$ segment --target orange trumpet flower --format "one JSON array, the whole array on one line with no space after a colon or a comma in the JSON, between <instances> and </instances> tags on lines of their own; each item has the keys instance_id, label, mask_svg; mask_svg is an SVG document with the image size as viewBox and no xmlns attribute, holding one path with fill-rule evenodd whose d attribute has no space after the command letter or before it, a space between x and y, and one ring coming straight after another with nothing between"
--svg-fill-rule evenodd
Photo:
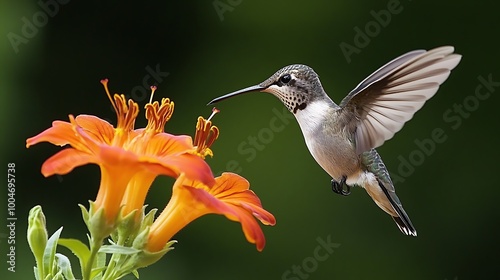
<instances>
[{"instance_id":1,"label":"orange trumpet flower","mask_svg":"<svg viewBox=\"0 0 500 280\"><path fill-rule=\"evenodd\" d=\"M70 122L54 121L51 127L26 141L26 147L45 141L60 146L70 146L46 160L42 166L42 174L46 176L69 173L76 167L90 163L99 165L101 172L101 181L98 193L94 204L96 210L103 209L108 225L113 225L122 206L124 216L134 210L140 210L143 205L147 192L156 176L163 175L177 177L182 173L187 178L211 185L215 183L211 170L204 160L196 154L191 137L182 135L178 136L170 134L164 132L164 126L173 114L174 104L167 98L163 98L161 102L149 102L145 107L148 124L144 129L134 129L135 121L139 112L138 104L131 100L126 101L125 96L116 94L112 98L107 86L107 80L103 80L102 83L117 115L117 124L116 128L106 121L91 115L69 116ZM156 88L152 87L152 97Z\"/></svg>"}]
</instances>

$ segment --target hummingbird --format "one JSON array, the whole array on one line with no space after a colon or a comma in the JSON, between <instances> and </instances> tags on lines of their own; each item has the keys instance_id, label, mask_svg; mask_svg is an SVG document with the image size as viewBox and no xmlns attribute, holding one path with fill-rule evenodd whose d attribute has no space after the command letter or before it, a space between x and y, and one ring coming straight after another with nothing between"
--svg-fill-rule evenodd
<instances>
[{"instance_id":1,"label":"hummingbird","mask_svg":"<svg viewBox=\"0 0 500 280\"><path fill-rule=\"evenodd\" d=\"M349 195L351 186L363 187L379 208L391 216L403 234L417 237L417 232L395 192L395 188L388 171L376 149L394 136L413 115L431 98L461 60L461 55L455 54L453 46L445 46L427 50L415 50L404 54L385 64L359 83L338 105L329 97L323 88L318 75L311 67L299 63L283 67L263 82L213 99L209 105L240 94L251 92L265 92L276 96L296 118L304 137L306 146L315 160L331 177L331 186L333 191L344 196Z\"/></svg>"}]
</instances>

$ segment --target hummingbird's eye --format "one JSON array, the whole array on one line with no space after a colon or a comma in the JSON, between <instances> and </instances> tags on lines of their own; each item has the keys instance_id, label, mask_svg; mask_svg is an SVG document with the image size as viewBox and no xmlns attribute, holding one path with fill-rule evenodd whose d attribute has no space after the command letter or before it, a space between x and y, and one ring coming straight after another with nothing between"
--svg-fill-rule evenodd
<instances>
[{"instance_id":1,"label":"hummingbird's eye","mask_svg":"<svg viewBox=\"0 0 500 280\"><path fill-rule=\"evenodd\" d=\"M286 83L290 82L291 78L291 75L290 74L286 74L280 77L280 82L285 83L283 84L288 84Z\"/></svg>"}]
</instances>

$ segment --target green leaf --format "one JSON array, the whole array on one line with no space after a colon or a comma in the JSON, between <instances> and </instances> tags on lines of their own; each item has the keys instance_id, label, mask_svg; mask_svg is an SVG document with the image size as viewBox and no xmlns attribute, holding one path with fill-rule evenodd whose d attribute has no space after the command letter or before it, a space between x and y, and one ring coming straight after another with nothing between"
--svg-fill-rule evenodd
<instances>
[{"instance_id":1,"label":"green leaf","mask_svg":"<svg viewBox=\"0 0 500 280\"><path fill-rule=\"evenodd\" d=\"M56 268L57 272L51 279L52 280L65 280L61 270L58 270L58 268Z\"/></svg>"},{"instance_id":2,"label":"green leaf","mask_svg":"<svg viewBox=\"0 0 500 280\"><path fill-rule=\"evenodd\" d=\"M99 250L99 252L110 254L117 254L130 255L135 254L141 252L140 250L134 248L121 246L119 245L103 245Z\"/></svg>"},{"instance_id":3,"label":"green leaf","mask_svg":"<svg viewBox=\"0 0 500 280\"><path fill-rule=\"evenodd\" d=\"M38 273L38 269L35 265L34 267L34 271L35 277L36 280L40 280L39 277Z\"/></svg>"},{"instance_id":4,"label":"green leaf","mask_svg":"<svg viewBox=\"0 0 500 280\"><path fill-rule=\"evenodd\" d=\"M154 220L155 215L158 209L154 208L151 211L146 214L142 221L141 230L145 229L146 227L151 226ZM145 211L144 207L143 210L144 211Z\"/></svg>"},{"instance_id":5,"label":"green leaf","mask_svg":"<svg viewBox=\"0 0 500 280\"><path fill-rule=\"evenodd\" d=\"M179 242L176 240L170 240L170 241L166 243L165 248L164 246L163 250L167 249L171 250L175 249L172 246L177 243Z\"/></svg>"},{"instance_id":6,"label":"green leaf","mask_svg":"<svg viewBox=\"0 0 500 280\"><path fill-rule=\"evenodd\" d=\"M91 279L96 280L101 280L103 275L100 273L106 269L106 255L107 254L98 252L97 255L96 259L96 263L93 267L91 274Z\"/></svg>"},{"instance_id":7,"label":"green leaf","mask_svg":"<svg viewBox=\"0 0 500 280\"><path fill-rule=\"evenodd\" d=\"M88 226L89 215L89 211L85 208L86 207L80 204L77 205L80 207L82 214L83 219L86 225Z\"/></svg>"},{"instance_id":8,"label":"green leaf","mask_svg":"<svg viewBox=\"0 0 500 280\"><path fill-rule=\"evenodd\" d=\"M69 260L66 256L59 253L56 253L56 255L58 262L58 266L60 270L64 276L65 279L70 280L75 280L71 267L71 264Z\"/></svg>"},{"instance_id":9,"label":"green leaf","mask_svg":"<svg viewBox=\"0 0 500 280\"><path fill-rule=\"evenodd\" d=\"M113 240L117 241L117 243L122 243L118 240L125 240L133 238L137 233L139 229L141 220L136 219L138 210L136 209L129 213L124 217L122 216L119 221L117 227L114 231Z\"/></svg>"},{"instance_id":10,"label":"green leaf","mask_svg":"<svg viewBox=\"0 0 500 280\"><path fill-rule=\"evenodd\" d=\"M88 247L84 243L79 240L75 239L64 238L60 238L58 242L58 244L67 248L79 259L81 269L85 268L87 264L87 262L90 256L90 251Z\"/></svg>"},{"instance_id":11,"label":"green leaf","mask_svg":"<svg viewBox=\"0 0 500 280\"><path fill-rule=\"evenodd\" d=\"M132 273L133 273L133 274L137 280L138 278L139 280L138 273L137 274L137 275L133 272L138 272L135 270L131 272L124 272L117 276L116 279L128 279L126 280L130 279L129 277L125 278L124 277Z\"/></svg>"},{"instance_id":12,"label":"green leaf","mask_svg":"<svg viewBox=\"0 0 500 280\"><path fill-rule=\"evenodd\" d=\"M61 227L48 239L47 244L44 251L43 260L43 270L45 275L43 276L53 275L53 267L55 256L57 244L60 235L62 231L63 227Z\"/></svg>"},{"instance_id":13,"label":"green leaf","mask_svg":"<svg viewBox=\"0 0 500 280\"><path fill-rule=\"evenodd\" d=\"M90 278L94 280L98 280L102 279L102 274L101 274L106 268L106 266L101 267L93 268L91 272L91 276Z\"/></svg>"},{"instance_id":14,"label":"green leaf","mask_svg":"<svg viewBox=\"0 0 500 280\"><path fill-rule=\"evenodd\" d=\"M96 267L102 267L106 266L106 253L104 253L98 252L97 255L96 263Z\"/></svg>"}]
</instances>

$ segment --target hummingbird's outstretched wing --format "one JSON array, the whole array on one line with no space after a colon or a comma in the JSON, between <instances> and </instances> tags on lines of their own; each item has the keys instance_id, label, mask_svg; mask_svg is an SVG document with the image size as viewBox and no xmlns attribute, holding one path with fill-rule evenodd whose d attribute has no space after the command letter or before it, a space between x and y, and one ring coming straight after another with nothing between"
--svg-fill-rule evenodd
<instances>
[{"instance_id":1,"label":"hummingbird's outstretched wing","mask_svg":"<svg viewBox=\"0 0 500 280\"><path fill-rule=\"evenodd\" d=\"M422 107L424 103L436 93L439 87L448 77L451 70L457 66L461 59L461 55L454 54L454 48L450 46L444 46L427 51L418 50L407 53L391 61L377 70L365 79L344 98L340 104L340 114L355 115L359 121L355 130L356 150L358 154L380 146L387 140L393 137L414 114Z\"/></svg>"}]
</instances>

